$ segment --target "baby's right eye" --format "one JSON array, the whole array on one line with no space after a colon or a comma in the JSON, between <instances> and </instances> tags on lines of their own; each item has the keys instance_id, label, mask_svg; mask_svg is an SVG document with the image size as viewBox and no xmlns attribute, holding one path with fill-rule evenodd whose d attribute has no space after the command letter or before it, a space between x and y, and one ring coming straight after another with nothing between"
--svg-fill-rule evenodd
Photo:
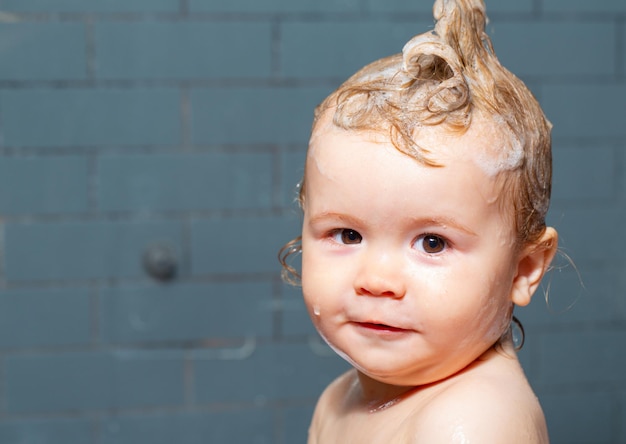
<instances>
[{"instance_id":1,"label":"baby's right eye","mask_svg":"<svg viewBox=\"0 0 626 444\"><path fill-rule=\"evenodd\" d=\"M338 229L332 232L332 238L337 242L343 244L358 244L362 241L362 237L357 231L350 229Z\"/></svg>"}]
</instances>

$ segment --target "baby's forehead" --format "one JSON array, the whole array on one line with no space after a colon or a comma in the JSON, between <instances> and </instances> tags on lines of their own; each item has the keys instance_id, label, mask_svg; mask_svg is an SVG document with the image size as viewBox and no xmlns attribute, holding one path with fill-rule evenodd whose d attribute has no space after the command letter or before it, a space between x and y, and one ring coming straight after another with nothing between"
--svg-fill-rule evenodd
<instances>
[{"instance_id":1,"label":"baby's forehead","mask_svg":"<svg viewBox=\"0 0 626 444\"><path fill-rule=\"evenodd\" d=\"M523 159L523 149L522 144L514 135L500 115L485 115L484 113L474 112L471 123L468 128L463 131L454 131L442 125L415 125L413 141L422 153L427 153L428 158L434 164L442 166L451 161L458 160L470 160L484 171L489 177L494 177L503 172L513 170L520 166ZM309 144L309 156L314 156L320 141L333 134L353 135L375 143L393 143L389 126L369 130L344 130L333 123L334 108L325 111L317 120L314 126ZM410 157L411 153L403 152Z\"/></svg>"}]
</instances>

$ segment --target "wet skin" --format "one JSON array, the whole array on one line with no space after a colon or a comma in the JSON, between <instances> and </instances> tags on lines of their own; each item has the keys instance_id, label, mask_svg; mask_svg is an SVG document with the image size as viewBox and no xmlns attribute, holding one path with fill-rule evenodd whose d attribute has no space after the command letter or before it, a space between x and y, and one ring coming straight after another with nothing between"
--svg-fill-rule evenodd
<instances>
[{"instance_id":1,"label":"wet skin","mask_svg":"<svg viewBox=\"0 0 626 444\"><path fill-rule=\"evenodd\" d=\"M527 253L531 250L516 247L512 219L503 216L498 200L499 186L476 161L476 153L484 154L492 141L483 139L479 131L469 131L461 137L436 137L439 168L427 167L395 149L385 138L373 133L350 133L327 125L313 135L307 159L302 240L302 283L305 302L316 328L332 348L356 368L331 383L318 402L309 437L309 443L380 442L503 442L546 443L548 439L543 414L509 343L503 345L508 353L496 353L493 346L507 329L514 304L527 305L552 255ZM550 228L545 236L557 238Z\"/></svg>"}]
</instances>

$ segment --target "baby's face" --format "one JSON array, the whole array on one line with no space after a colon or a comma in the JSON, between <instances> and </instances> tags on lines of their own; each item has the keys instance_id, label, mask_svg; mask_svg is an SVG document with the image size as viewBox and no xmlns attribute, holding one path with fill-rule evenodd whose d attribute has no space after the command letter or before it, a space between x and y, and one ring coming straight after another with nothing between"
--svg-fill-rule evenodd
<instances>
[{"instance_id":1,"label":"baby's face","mask_svg":"<svg viewBox=\"0 0 626 444\"><path fill-rule=\"evenodd\" d=\"M396 385L418 385L440 380L464 368L496 342L508 326L512 304L511 294L517 269L514 229L511 220L502 216L497 200L499 189L494 178L486 173L467 153L484 151L483 144L488 142L472 131L462 136L441 138L436 160L445 166L437 168L425 166L396 150L389 142L371 133L351 133L329 126L315 133L310 147L306 170L306 190L302 239L302 282L305 301L316 327L331 346L362 372L380 381Z\"/></svg>"}]
</instances>

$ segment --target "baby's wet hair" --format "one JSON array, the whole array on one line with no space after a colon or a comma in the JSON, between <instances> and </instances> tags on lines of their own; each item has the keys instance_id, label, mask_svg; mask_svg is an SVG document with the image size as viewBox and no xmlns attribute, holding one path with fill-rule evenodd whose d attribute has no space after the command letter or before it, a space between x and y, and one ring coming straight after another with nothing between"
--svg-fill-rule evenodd
<instances>
[{"instance_id":1,"label":"baby's wet hair","mask_svg":"<svg viewBox=\"0 0 626 444\"><path fill-rule=\"evenodd\" d=\"M485 29L487 21L484 2L480 0L436 0L433 9L436 24L434 30L417 36L407 42L401 53L371 63L353 75L315 109L313 135L318 128L321 117L331 112L333 125L351 131L371 131L387 134L397 149L427 165L439 166L430 148L418 145L420 131L435 127L453 133L463 134L477 117L486 118L502 145L494 148L492 159L481 159L489 174L501 176L503 205L514 220L519 245L523 246L540 238L544 231L551 190L551 126L537 101L524 83L500 64ZM302 205L306 195L306 180L299 189L299 200Z\"/></svg>"}]
</instances>

